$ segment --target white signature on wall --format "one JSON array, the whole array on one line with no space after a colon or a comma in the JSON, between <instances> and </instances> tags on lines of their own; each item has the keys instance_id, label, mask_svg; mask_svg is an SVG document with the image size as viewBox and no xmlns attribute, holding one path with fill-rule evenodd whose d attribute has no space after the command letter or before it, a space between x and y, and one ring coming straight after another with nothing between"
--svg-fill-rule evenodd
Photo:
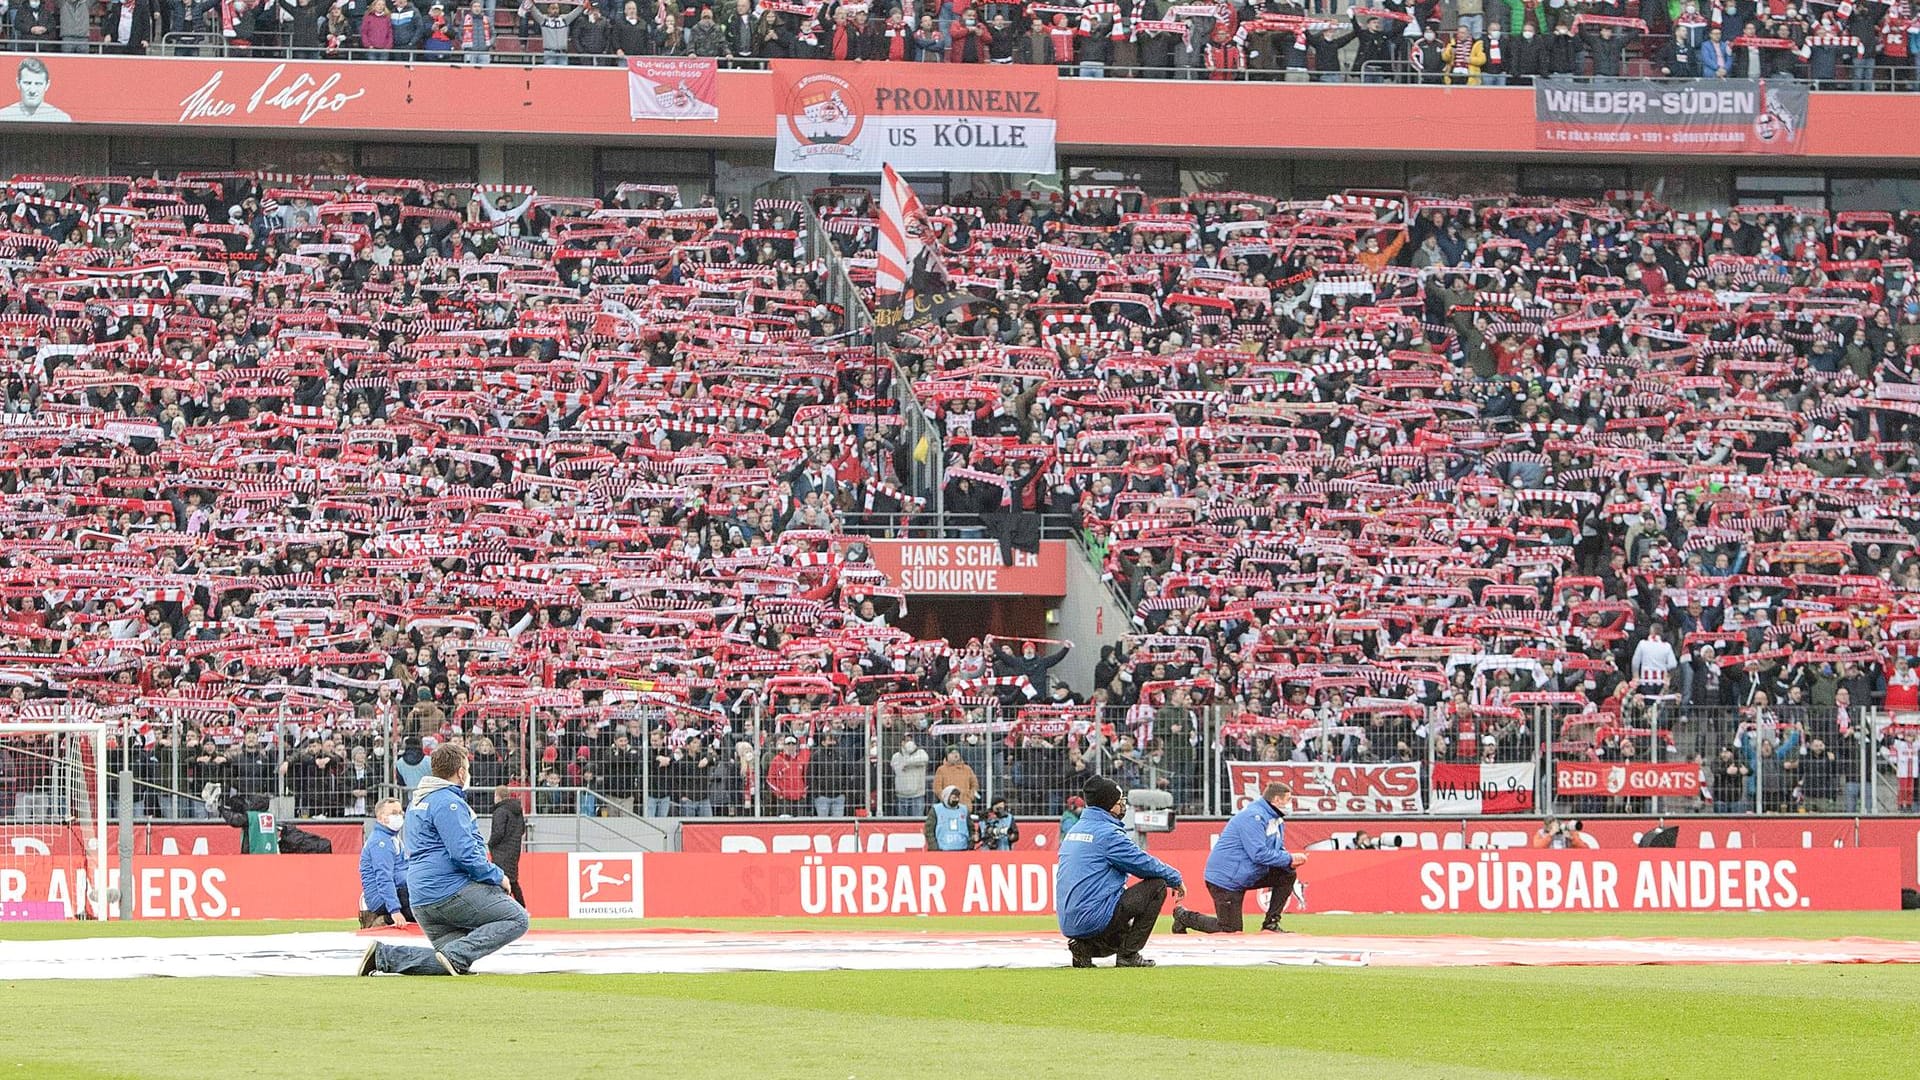
<instances>
[{"instance_id":1,"label":"white signature on wall","mask_svg":"<svg viewBox=\"0 0 1920 1080\"><path fill-rule=\"evenodd\" d=\"M264 109L269 114L297 114L296 123L303 125L321 113L342 111L345 105L365 95L365 88L348 91L335 89L341 78L338 72L329 73L323 82L303 72L284 84L280 81L288 65L282 63L275 66L243 105L245 114L252 115ZM180 122L224 119L241 110L241 105L221 95L220 90L225 71L223 67L215 71L202 86L182 100Z\"/></svg>"}]
</instances>

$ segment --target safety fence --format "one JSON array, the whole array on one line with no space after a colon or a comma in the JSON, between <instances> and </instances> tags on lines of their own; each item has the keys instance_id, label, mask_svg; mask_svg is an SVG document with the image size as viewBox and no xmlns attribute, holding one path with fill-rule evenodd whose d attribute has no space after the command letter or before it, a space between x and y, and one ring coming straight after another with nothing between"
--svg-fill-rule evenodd
<instances>
[{"instance_id":1,"label":"safety fence","mask_svg":"<svg viewBox=\"0 0 1920 1080\"><path fill-rule=\"evenodd\" d=\"M170 31L155 38L144 48L147 56L325 62L371 62L422 65L623 67L627 57L612 51L545 50L538 25L516 17L510 8L496 6L491 13L491 38L463 49L457 30L443 47L429 46L424 39L406 47L385 49L296 46L285 33L257 33L244 40L212 30ZM1343 47L1341 63L1324 69L1306 66L1301 49L1254 47L1243 60L1224 64L1208 49L1167 48L1167 63L1124 63L1081 56L1063 63L1034 63L1025 58L1036 55L1025 32L1019 34L1012 62L1057 68L1061 77L1220 81L1280 81L1391 85L1419 84L1484 87L1526 84L1530 76L1516 66L1512 72L1474 69L1470 75L1423 69L1405 56L1360 60L1353 45ZM1907 58L1829 45L1837 53L1831 73L1811 83L1815 90L1860 92L1913 91L1920 85ZM1681 81L1685 77L1663 75L1658 49L1665 35L1650 35L1627 45L1618 62L1620 77ZM0 40L0 52L29 51L106 54L137 52L105 41L48 41L43 44ZM1766 58L1775 49L1741 45L1729 54L1729 75L1796 75L1791 64L1776 74ZM1578 36L1570 63L1552 75L1605 82L1609 78ZM720 54L709 57L723 70L766 71L773 58L766 55ZM925 60L864 62L943 62L937 57ZM685 45L672 55L689 55Z\"/></svg>"},{"instance_id":2,"label":"safety fence","mask_svg":"<svg viewBox=\"0 0 1920 1080\"><path fill-rule=\"evenodd\" d=\"M1219 705L1193 705L1177 689L1151 707L1115 709L1055 700L1044 676L994 676L985 655L954 654L949 685L972 705L912 690L884 693L874 705L816 707L821 686L776 683L735 713L649 705L618 709L600 726L585 726L559 710L502 704L468 710L444 725L383 718L321 727L286 719L245 728L151 715L114 737L108 763L135 775L135 814L142 819L218 819L246 799L301 818L364 817L381 797L403 797L427 772L427 749L456 738L471 752L475 812L489 812L497 786L524 787L542 812L643 817L925 818L950 796L977 814L1004 800L1015 817L1059 816L1092 776L1110 776L1124 788L1163 790L1183 816L1229 814L1273 779L1290 783L1300 815L1656 814L1912 813L1920 764L1920 717L1793 702L1733 708L1656 702L1618 712L1571 712L1563 705L1434 705L1363 700L1285 719L1248 716ZM22 788L0 803L0 813L14 818L31 793Z\"/></svg>"}]
</instances>

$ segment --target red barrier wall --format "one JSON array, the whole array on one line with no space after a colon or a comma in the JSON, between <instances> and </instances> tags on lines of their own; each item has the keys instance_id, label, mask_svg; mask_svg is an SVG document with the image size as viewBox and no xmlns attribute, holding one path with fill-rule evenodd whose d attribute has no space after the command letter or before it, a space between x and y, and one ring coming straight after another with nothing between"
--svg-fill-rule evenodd
<instances>
[{"instance_id":1,"label":"red barrier wall","mask_svg":"<svg viewBox=\"0 0 1920 1080\"><path fill-rule=\"evenodd\" d=\"M1333 852L1313 855L1300 871L1301 910L1312 912L1403 912L1888 910L1899 907L1897 859L1889 849L1811 849L1798 850L1701 851ZM673 854L644 856L644 914L648 917L872 915L1029 915L1051 913L1053 859L1037 853L975 853L935 855L735 856ZM1181 852L1169 858L1189 882L1189 904L1198 910L1212 910L1201 884L1205 859L1196 852Z\"/></svg>"},{"instance_id":2,"label":"red barrier wall","mask_svg":"<svg viewBox=\"0 0 1920 1080\"><path fill-rule=\"evenodd\" d=\"M1899 853L1900 879L1910 885L1920 880L1920 818L1865 818L1796 816L1738 817L1607 818L1585 820L1585 832L1603 849L1631 848L1649 830L1661 824L1679 827L1679 849L1711 849L1873 847L1894 849ZM682 822L681 850L692 853L783 853L910 852L925 848L919 823L890 821L837 822L801 819L770 821L715 820ZM1319 818L1294 816L1287 823L1288 845L1298 850L1324 850L1349 845L1361 830L1387 843L1427 851L1518 848L1527 846L1541 822L1537 817L1483 817ZM1173 832L1149 837L1149 847L1157 853L1210 850L1224 823L1215 819L1181 821ZM1057 822L1051 819L1022 820L1020 849L1052 852L1057 836Z\"/></svg>"},{"instance_id":3,"label":"red barrier wall","mask_svg":"<svg viewBox=\"0 0 1920 1080\"><path fill-rule=\"evenodd\" d=\"M51 70L46 102L83 124L226 129L283 135L300 130L373 136L425 132L439 136L585 136L702 142L770 143L774 132L772 78L762 72L719 73L720 120L708 122L631 121L623 68L421 65L41 55ZM1566 158L1578 153L1536 150L1531 90L1067 78L1060 83L1058 143L1064 148L1164 152L1197 149L1267 155L1304 151L1359 156L1399 154ZM1886 161L1920 156L1920 95L1821 93L1811 99L1804 160ZM982 86L992 86L994 70L983 64L978 73Z\"/></svg>"},{"instance_id":4,"label":"red barrier wall","mask_svg":"<svg viewBox=\"0 0 1920 1080\"><path fill-rule=\"evenodd\" d=\"M137 824L132 831L136 858L151 855L237 855L240 851L240 831L222 823L200 824ZM48 828L44 826L0 825L0 851L23 856L41 854L55 856L82 855L91 834L79 827ZM337 824L299 823L299 827L332 841L334 854L359 854L365 829L358 823ZM119 826L109 824L107 846L113 858L118 858Z\"/></svg>"},{"instance_id":5,"label":"red barrier wall","mask_svg":"<svg viewBox=\"0 0 1920 1080\"><path fill-rule=\"evenodd\" d=\"M1313 855L1302 870L1300 910L1315 912L1598 910L1864 910L1897 908L1900 879L1896 854L1887 848L1760 849L1733 851L1324 852ZM534 917L565 917L591 886L587 866L619 883L618 899L635 901L632 913L655 918L840 915L1038 915L1052 912L1054 858L1050 852L791 855L646 854L530 854L522 858L522 886ZM354 856L279 856L153 857L136 863L133 896L138 919L352 919L359 906L358 861ZM93 890L79 860L34 857L0 868L0 901L53 902L72 912ZM1189 880L1192 907L1211 909L1203 888L1205 855L1187 850L1167 855Z\"/></svg>"}]
</instances>

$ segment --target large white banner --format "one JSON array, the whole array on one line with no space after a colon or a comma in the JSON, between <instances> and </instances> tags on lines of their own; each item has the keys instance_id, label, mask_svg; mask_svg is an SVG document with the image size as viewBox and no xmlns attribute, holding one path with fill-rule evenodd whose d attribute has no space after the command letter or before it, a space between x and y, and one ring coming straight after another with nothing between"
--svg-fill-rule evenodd
<instances>
[{"instance_id":1,"label":"large white banner","mask_svg":"<svg viewBox=\"0 0 1920 1080\"><path fill-rule=\"evenodd\" d=\"M1292 812L1301 815L1374 815L1422 813L1423 805L1419 765L1414 763L1254 762L1229 762L1229 770L1236 811L1258 797L1267 782L1286 782L1292 789Z\"/></svg>"},{"instance_id":2,"label":"large white banner","mask_svg":"<svg viewBox=\"0 0 1920 1080\"><path fill-rule=\"evenodd\" d=\"M825 63L775 60L771 66L775 82L776 170L788 172L835 173L878 173L885 162L901 172L961 171L1048 173L1057 171L1055 152L1057 75L1052 66Z\"/></svg>"},{"instance_id":3,"label":"large white banner","mask_svg":"<svg viewBox=\"0 0 1920 1080\"><path fill-rule=\"evenodd\" d=\"M633 57L628 59L630 118L636 120L719 120L717 61L711 58L689 57Z\"/></svg>"}]
</instances>

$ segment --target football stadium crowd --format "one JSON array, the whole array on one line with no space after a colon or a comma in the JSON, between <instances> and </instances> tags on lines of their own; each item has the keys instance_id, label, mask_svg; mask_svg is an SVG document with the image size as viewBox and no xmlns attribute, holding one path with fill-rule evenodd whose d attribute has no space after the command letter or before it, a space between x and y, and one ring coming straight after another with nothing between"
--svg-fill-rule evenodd
<instances>
[{"instance_id":1,"label":"football stadium crowd","mask_svg":"<svg viewBox=\"0 0 1920 1080\"><path fill-rule=\"evenodd\" d=\"M485 64L503 59L552 64L614 64L630 56L697 55L749 67L773 59L1051 65L1081 77L1238 78L1443 82L1470 85L1525 83L1538 76L1799 77L1833 90L1912 89L1920 29L1909 2L1754 0L1383 0L1375 6L1326 0L1100 0L1021 3L963 0L857 3L811 0L523 0L517 5L483 0L0 0L0 48L30 51L179 51L326 59L358 59Z\"/></svg>"},{"instance_id":2,"label":"football stadium crowd","mask_svg":"<svg viewBox=\"0 0 1920 1080\"><path fill-rule=\"evenodd\" d=\"M171 178L15 176L0 195L0 316L5 716L121 716L148 790L291 792L302 815L364 814L381 789L417 783L437 742L464 741L482 809L499 782L534 786L536 809L590 811L603 798L645 813L921 814L928 793L1008 797L1016 813L1054 812L1095 773L1169 790L1186 810L1218 802L1220 761L1698 760L1708 781L1698 808L1856 809L1864 759L1910 806L1920 728L1872 718L1920 711L1920 568L1912 532L1920 308L1910 265L1920 215L1758 206L1679 212L1636 190L1595 199L1453 198L1370 190L1296 201L1226 191L1150 200L1134 189L1079 188L930 208L918 281L936 273L982 301L903 328L889 359L831 299L839 270L871 286L875 224L865 190L683 208L672 189L630 183L597 199L418 181L208 171ZM1071 522L1133 617L1082 686L1057 674L1069 643L1034 639L918 640L899 627L907 600L870 561L876 537L970 535L1026 548L1041 522ZM201 802L153 795L149 812L203 813Z\"/></svg>"}]
</instances>

